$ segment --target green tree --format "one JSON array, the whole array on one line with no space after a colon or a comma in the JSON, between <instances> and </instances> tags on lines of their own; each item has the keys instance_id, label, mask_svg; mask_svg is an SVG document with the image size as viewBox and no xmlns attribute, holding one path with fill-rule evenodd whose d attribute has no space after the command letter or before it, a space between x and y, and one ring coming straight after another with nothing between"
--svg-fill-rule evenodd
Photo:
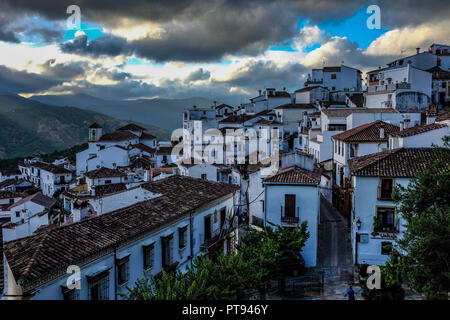
<instances>
[{"instance_id":1,"label":"green tree","mask_svg":"<svg viewBox=\"0 0 450 320\"><path fill-rule=\"evenodd\" d=\"M391 263L407 278L412 289L422 294L425 299L448 299L448 293L450 289L450 165L450 152L449 137L444 137L444 147L434 149L436 160L422 172L405 187L397 186L393 193L394 200L397 204L398 210L406 224L406 229L402 238L397 241L398 248L396 248L399 258Z\"/></svg>"},{"instance_id":2,"label":"green tree","mask_svg":"<svg viewBox=\"0 0 450 320\"><path fill-rule=\"evenodd\" d=\"M403 300L405 295L402 286L403 280L399 269L394 266L399 262L400 256L397 251L392 251L390 259L384 266L380 266L381 278L381 289L369 289L367 286L367 281L369 276L367 273L367 269L368 265L366 264L360 266L360 286L362 290L361 293L362 297L366 300Z\"/></svg>"}]
</instances>

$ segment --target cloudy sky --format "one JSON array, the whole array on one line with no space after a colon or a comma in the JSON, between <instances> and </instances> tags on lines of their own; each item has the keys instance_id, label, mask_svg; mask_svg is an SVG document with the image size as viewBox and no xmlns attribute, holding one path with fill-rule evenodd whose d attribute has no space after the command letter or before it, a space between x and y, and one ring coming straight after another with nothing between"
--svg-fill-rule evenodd
<instances>
[{"instance_id":1,"label":"cloudy sky","mask_svg":"<svg viewBox=\"0 0 450 320\"><path fill-rule=\"evenodd\" d=\"M447 1L433 1L413 0L381 1L269 0L147 0L69 0L0 0L0 92L19 94L26 97L35 94L61 94L82 93L105 99L169 98L206 97L220 102L239 103L255 95L258 89L269 87L291 90L301 88L310 68L344 64L367 71L401 56L415 53L416 46L425 51L432 43L450 43L450 6ZM368 17L367 6L377 4L381 10L381 29L367 29L366 22ZM66 10L69 5L78 5L81 10L81 29L68 28Z\"/></svg>"}]
</instances>

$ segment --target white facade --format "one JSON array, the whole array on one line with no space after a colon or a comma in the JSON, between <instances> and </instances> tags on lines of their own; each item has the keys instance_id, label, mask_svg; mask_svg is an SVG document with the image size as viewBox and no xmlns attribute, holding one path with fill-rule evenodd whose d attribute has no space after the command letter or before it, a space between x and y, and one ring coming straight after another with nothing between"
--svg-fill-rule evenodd
<instances>
[{"instance_id":1,"label":"white facade","mask_svg":"<svg viewBox=\"0 0 450 320\"><path fill-rule=\"evenodd\" d=\"M393 221L394 229L387 232L374 232L374 218L377 214L377 210L385 208L390 209L396 207L393 201L379 199L379 192L380 178L376 177L353 177L352 185L355 191L353 196L352 213L355 222L358 218L361 222L361 227L358 231L354 222L352 225L352 243L354 263L374 265L384 265L388 258L388 253L382 253L382 245L387 242L392 243L397 239L401 237L405 227L397 213L396 212ZM395 178L393 183L406 187L410 180L406 178ZM356 243L356 233L359 234L360 241Z\"/></svg>"},{"instance_id":2,"label":"white facade","mask_svg":"<svg viewBox=\"0 0 450 320\"><path fill-rule=\"evenodd\" d=\"M101 300L121 300L119 293L126 293L126 286L132 287L136 280L142 278L144 271L144 247L153 246L146 267L151 267L151 274L155 276L160 273L163 267L163 238L172 237L167 248L166 257L166 262L184 272L191 263L192 258L208 254L202 246L205 242L205 216L211 216L211 233L213 237L222 225L228 226L228 218L230 210L236 205L233 194L229 194L199 207L191 215L185 214L161 227L150 231L129 242L124 242L96 257L90 257L78 266L81 270L80 281L80 289L75 291L76 295L75 299L86 300L92 299L92 283L89 283L89 278L102 273L106 274L102 279ZM67 287L69 279L72 273L63 273L52 280L39 284L30 300L60 300L64 299L62 288ZM6 261L6 273L5 277L6 295L22 294L22 288L18 286ZM125 282L118 283L118 263L121 259L126 261ZM223 250L230 253L234 250L237 237L232 231L233 241L224 241ZM222 212L226 213L224 222L220 216ZM186 230L181 234L181 229Z\"/></svg>"},{"instance_id":3,"label":"white facade","mask_svg":"<svg viewBox=\"0 0 450 320\"><path fill-rule=\"evenodd\" d=\"M314 267L317 263L317 253L318 227L320 211L320 192L316 185L282 185L265 183L265 225L269 226L268 221L277 225L284 226L292 225L281 221L285 204L285 195L295 195L295 204L298 221L295 225L300 225L303 221L307 222L310 235L301 253L305 261L305 267Z\"/></svg>"}]
</instances>

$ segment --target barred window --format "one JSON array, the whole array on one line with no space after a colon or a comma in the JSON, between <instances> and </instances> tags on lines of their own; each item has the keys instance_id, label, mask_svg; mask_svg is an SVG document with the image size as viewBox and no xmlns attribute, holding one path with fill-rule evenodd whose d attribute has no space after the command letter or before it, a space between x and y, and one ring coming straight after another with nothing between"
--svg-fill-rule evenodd
<instances>
[{"instance_id":1,"label":"barred window","mask_svg":"<svg viewBox=\"0 0 450 320\"><path fill-rule=\"evenodd\" d=\"M117 281L119 285L121 285L125 283L129 280L129 256L128 256L121 259L117 259L116 261L117 269Z\"/></svg>"},{"instance_id":2,"label":"barred window","mask_svg":"<svg viewBox=\"0 0 450 320\"><path fill-rule=\"evenodd\" d=\"M63 298L65 301L78 300L79 300L79 292L80 290L73 288L75 289L69 289L68 287L62 286L61 285L62 295L63 293Z\"/></svg>"},{"instance_id":3,"label":"barred window","mask_svg":"<svg viewBox=\"0 0 450 320\"><path fill-rule=\"evenodd\" d=\"M88 276L88 285L89 283L88 292L88 300L109 300L109 269L95 276Z\"/></svg>"},{"instance_id":4,"label":"barred window","mask_svg":"<svg viewBox=\"0 0 450 320\"><path fill-rule=\"evenodd\" d=\"M180 228L179 229L179 248L181 249L186 247L187 239L186 240L187 232L187 226L185 226Z\"/></svg>"},{"instance_id":5,"label":"barred window","mask_svg":"<svg viewBox=\"0 0 450 320\"><path fill-rule=\"evenodd\" d=\"M153 267L154 261L154 243L151 244L143 246L144 264L144 270L147 270Z\"/></svg>"}]
</instances>

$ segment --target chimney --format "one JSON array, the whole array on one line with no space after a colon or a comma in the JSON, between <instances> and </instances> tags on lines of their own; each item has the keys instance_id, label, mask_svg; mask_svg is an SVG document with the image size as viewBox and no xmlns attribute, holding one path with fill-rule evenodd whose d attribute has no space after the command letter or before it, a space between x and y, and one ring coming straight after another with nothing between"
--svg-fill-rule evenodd
<instances>
[{"instance_id":1,"label":"chimney","mask_svg":"<svg viewBox=\"0 0 450 320\"><path fill-rule=\"evenodd\" d=\"M416 53L419 54L420 52L420 48L416 48Z\"/></svg>"},{"instance_id":2,"label":"chimney","mask_svg":"<svg viewBox=\"0 0 450 320\"><path fill-rule=\"evenodd\" d=\"M262 90L260 88L259 92L259 96L261 96L261 94Z\"/></svg>"},{"instance_id":3,"label":"chimney","mask_svg":"<svg viewBox=\"0 0 450 320\"><path fill-rule=\"evenodd\" d=\"M404 122L404 129L407 129L409 127L410 119L405 119Z\"/></svg>"},{"instance_id":4,"label":"chimney","mask_svg":"<svg viewBox=\"0 0 450 320\"><path fill-rule=\"evenodd\" d=\"M384 123L381 123L380 126L380 139L384 139L385 138L384 125L385 127Z\"/></svg>"}]
</instances>

